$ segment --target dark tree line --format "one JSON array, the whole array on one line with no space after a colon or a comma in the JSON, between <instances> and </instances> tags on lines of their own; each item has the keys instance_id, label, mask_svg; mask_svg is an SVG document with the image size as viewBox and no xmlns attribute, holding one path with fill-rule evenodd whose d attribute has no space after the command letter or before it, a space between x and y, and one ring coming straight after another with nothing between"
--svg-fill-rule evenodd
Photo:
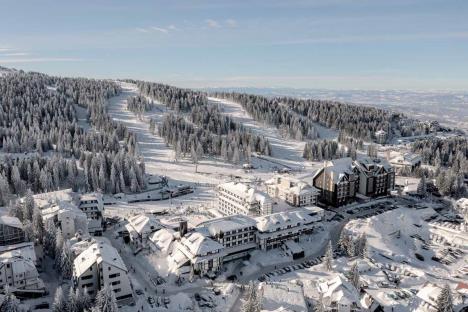
<instances>
[{"instance_id":1,"label":"dark tree line","mask_svg":"<svg viewBox=\"0 0 468 312\"><path fill-rule=\"evenodd\" d=\"M367 106L360 106L325 100L301 99L286 97L269 98L262 96L237 93L227 93L219 92L212 94L219 98L225 98L240 103L253 118L273 125L280 129L286 129L291 136L297 139L313 139L318 137L317 132L314 127L313 122L329 128L341 130L345 136L350 136L356 139L373 140L375 132L382 129L393 135L409 136L427 133L431 131L428 124L411 119L400 113L395 113L381 109Z\"/></svg>"},{"instance_id":2,"label":"dark tree line","mask_svg":"<svg viewBox=\"0 0 468 312\"><path fill-rule=\"evenodd\" d=\"M163 84L151 82L128 80L129 82L136 83L139 89L142 94L151 98L152 99L164 104L168 108L177 112L188 112L194 107L207 105L208 101L206 95L200 92L187 89L179 88Z\"/></svg>"},{"instance_id":3,"label":"dark tree line","mask_svg":"<svg viewBox=\"0 0 468 312\"><path fill-rule=\"evenodd\" d=\"M319 137L318 133L312 121L309 119L291 110L291 109L275 99L271 99L261 96L236 93L213 93L215 97L226 99L239 103L254 119L272 125L281 130L284 135L298 140L315 139Z\"/></svg>"},{"instance_id":4,"label":"dark tree line","mask_svg":"<svg viewBox=\"0 0 468 312\"><path fill-rule=\"evenodd\" d=\"M138 148L135 135L120 123L113 121L106 112L107 99L119 93L121 88L112 81L53 77L38 73L27 73L20 71L0 78L0 147L3 152L10 153L36 152L36 154L7 157L0 165L0 186L4 202L10 193L21 195L29 188L34 192L50 191L65 186L77 189L113 191L115 187L89 183L91 174L105 168L101 174L110 181L114 161L119 161L115 165L115 169L134 171L137 176L144 173L144 167L138 159ZM87 152L97 156L102 155L106 160L105 166L97 165L89 165L88 171L76 168L76 161L86 156ZM76 105L86 109L86 117L93 129L86 131L79 125ZM126 189L135 188L126 177L127 173L123 172ZM137 178L138 190L145 187L145 182ZM125 157L126 168L121 164L120 157Z\"/></svg>"},{"instance_id":5,"label":"dark tree line","mask_svg":"<svg viewBox=\"0 0 468 312\"><path fill-rule=\"evenodd\" d=\"M413 143L412 147L412 151L421 154L424 163L432 165L436 167L435 172L424 172L425 176L435 178L436 185L442 195L460 197L466 195L467 190L463 180L468 179L468 145L466 137L437 138L435 137L426 139L420 140Z\"/></svg>"},{"instance_id":6,"label":"dark tree line","mask_svg":"<svg viewBox=\"0 0 468 312\"><path fill-rule=\"evenodd\" d=\"M153 108L154 104L152 101L148 101L146 97L139 95L127 99L127 110L128 110L134 113L141 119L144 113L151 110Z\"/></svg>"},{"instance_id":7,"label":"dark tree line","mask_svg":"<svg viewBox=\"0 0 468 312\"><path fill-rule=\"evenodd\" d=\"M337 142L328 140L318 140L320 141L307 142L304 148L303 154L303 158L316 161L329 160L348 156L346 149L340 148Z\"/></svg>"},{"instance_id":8,"label":"dark tree line","mask_svg":"<svg viewBox=\"0 0 468 312\"><path fill-rule=\"evenodd\" d=\"M205 105L192 108L190 116L191 122L197 125L202 127L208 131L218 135L223 135L227 134L232 131L238 131L243 132L245 131L242 126L235 122L228 116L221 114L217 106L213 105Z\"/></svg>"},{"instance_id":9,"label":"dark tree line","mask_svg":"<svg viewBox=\"0 0 468 312\"><path fill-rule=\"evenodd\" d=\"M243 159L249 160L252 151L267 155L271 154L269 142L262 137L255 136L249 132L237 130L231 131L226 135L221 135L215 134L203 127L197 127L187 121L181 116L170 113L165 116L162 122L158 127L158 134L169 144L174 147L177 157L181 155L191 154L193 159L194 151L199 158L205 155L212 155L221 156L224 160L236 163Z\"/></svg>"}]
</instances>

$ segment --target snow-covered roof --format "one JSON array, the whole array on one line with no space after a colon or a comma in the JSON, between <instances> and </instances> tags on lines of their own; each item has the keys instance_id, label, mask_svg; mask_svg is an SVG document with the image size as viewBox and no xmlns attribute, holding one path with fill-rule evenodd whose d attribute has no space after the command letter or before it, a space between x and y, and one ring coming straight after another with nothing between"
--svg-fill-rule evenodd
<instances>
[{"instance_id":1,"label":"snow-covered roof","mask_svg":"<svg viewBox=\"0 0 468 312\"><path fill-rule=\"evenodd\" d=\"M174 240L175 232L174 230L170 229L166 229L164 228L154 233L149 236L149 239L154 245L158 250L165 252L169 251L171 245Z\"/></svg>"},{"instance_id":2,"label":"snow-covered roof","mask_svg":"<svg viewBox=\"0 0 468 312\"><path fill-rule=\"evenodd\" d=\"M102 195L98 193L85 193L87 194L82 194L80 198L80 201L100 200L102 196Z\"/></svg>"},{"instance_id":3,"label":"snow-covered roof","mask_svg":"<svg viewBox=\"0 0 468 312\"><path fill-rule=\"evenodd\" d=\"M198 225L202 227L206 228L211 236L215 236L220 233L244 228L257 225L254 219L250 217L243 215L234 215L230 216L209 220Z\"/></svg>"},{"instance_id":4,"label":"snow-covered roof","mask_svg":"<svg viewBox=\"0 0 468 312\"><path fill-rule=\"evenodd\" d=\"M273 312L271 311L280 312L278 311L287 312L303 312L308 311L307 306L301 286L293 283L281 282L271 282L267 283L261 283L259 287L260 287L262 295L261 297L262 311Z\"/></svg>"},{"instance_id":5,"label":"snow-covered roof","mask_svg":"<svg viewBox=\"0 0 468 312\"><path fill-rule=\"evenodd\" d=\"M276 213L255 218L256 222L257 228L260 232L268 232L275 231L279 227L283 228L289 225L293 227L298 225L309 224L320 220L322 218L318 216L311 216L307 210L303 209L299 210L286 212L280 212Z\"/></svg>"},{"instance_id":6,"label":"snow-covered roof","mask_svg":"<svg viewBox=\"0 0 468 312\"><path fill-rule=\"evenodd\" d=\"M22 228L23 227L21 222L18 218L4 215L1 215L0 218L0 224L1 224L17 228Z\"/></svg>"},{"instance_id":7,"label":"snow-covered roof","mask_svg":"<svg viewBox=\"0 0 468 312\"><path fill-rule=\"evenodd\" d=\"M386 135L387 133L385 130L381 129L377 131L374 133L377 135Z\"/></svg>"},{"instance_id":8,"label":"snow-covered roof","mask_svg":"<svg viewBox=\"0 0 468 312\"><path fill-rule=\"evenodd\" d=\"M86 215L72 203L71 202L63 201L59 201L41 210L41 214L43 219L46 220L54 217L57 216L62 213L68 212L73 214L77 217L81 217L86 218Z\"/></svg>"},{"instance_id":9,"label":"snow-covered roof","mask_svg":"<svg viewBox=\"0 0 468 312\"><path fill-rule=\"evenodd\" d=\"M418 298L422 300L429 305L433 307L437 307L437 299L440 294L442 290L442 288L434 284L428 282L422 287L416 295Z\"/></svg>"},{"instance_id":10,"label":"snow-covered roof","mask_svg":"<svg viewBox=\"0 0 468 312\"><path fill-rule=\"evenodd\" d=\"M80 276L84 273L95 263L105 263L116 267L122 270L127 271L126 266L116 249L110 245L104 242L97 242L90 246L78 256L74 259L74 266L77 276Z\"/></svg>"},{"instance_id":11,"label":"snow-covered roof","mask_svg":"<svg viewBox=\"0 0 468 312\"><path fill-rule=\"evenodd\" d=\"M56 191L50 192L37 194L33 196L36 206L40 209L42 209L58 202L73 202L77 194L73 192L72 189L65 189L63 190Z\"/></svg>"},{"instance_id":12,"label":"snow-covered roof","mask_svg":"<svg viewBox=\"0 0 468 312\"><path fill-rule=\"evenodd\" d=\"M330 280L319 283L319 291L323 294L323 298L329 303L335 302L340 304L349 306L354 303L360 304L360 297L358 292L354 286L349 282L343 274L339 274L334 278Z\"/></svg>"},{"instance_id":13,"label":"snow-covered roof","mask_svg":"<svg viewBox=\"0 0 468 312\"><path fill-rule=\"evenodd\" d=\"M229 182L218 185L218 189L221 189L229 192L241 198L249 203L259 202L263 204L267 201L271 202L271 198L265 193L257 190L256 188L244 183L236 182Z\"/></svg>"},{"instance_id":14,"label":"snow-covered roof","mask_svg":"<svg viewBox=\"0 0 468 312\"><path fill-rule=\"evenodd\" d=\"M278 175L270 179L265 182L266 185L271 185L275 186L280 189L288 192L293 194L300 195L310 193L314 193L318 194L319 190L305 182L301 180L291 176L283 175Z\"/></svg>"},{"instance_id":15,"label":"snow-covered roof","mask_svg":"<svg viewBox=\"0 0 468 312\"><path fill-rule=\"evenodd\" d=\"M382 158L361 157L357 159L354 163L358 168L363 170L366 172L376 172L380 170L382 168L389 172L393 168L390 164L386 159Z\"/></svg>"},{"instance_id":16,"label":"snow-covered roof","mask_svg":"<svg viewBox=\"0 0 468 312\"><path fill-rule=\"evenodd\" d=\"M202 257L211 254L215 254L219 253L224 250L224 246L212 239L198 232L192 232L183 237L178 245L178 249L194 262L196 262L197 257Z\"/></svg>"},{"instance_id":17,"label":"snow-covered roof","mask_svg":"<svg viewBox=\"0 0 468 312\"><path fill-rule=\"evenodd\" d=\"M33 260L31 261L36 261L36 255L33 242L26 242L22 243L11 245L0 246L0 257L12 257L12 256L20 254L23 258Z\"/></svg>"},{"instance_id":18,"label":"snow-covered roof","mask_svg":"<svg viewBox=\"0 0 468 312\"><path fill-rule=\"evenodd\" d=\"M148 234L157 231L163 227L153 215L139 214L128 219L129 223L128 222L129 227L139 234L141 235L145 233Z\"/></svg>"},{"instance_id":19,"label":"snow-covered roof","mask_svg":"<svg viewBox=\"0 0 468 312\"><path fill-rule=\"evenodd\" d=\"M353 174L353 161L350 157L341 158L329 161L326 161L323 167L316 172L313 177L313 181L324 169L327 174L329 174L335 183L339 182L344 175L349 174Z\"/></svg>"}]
</instances>

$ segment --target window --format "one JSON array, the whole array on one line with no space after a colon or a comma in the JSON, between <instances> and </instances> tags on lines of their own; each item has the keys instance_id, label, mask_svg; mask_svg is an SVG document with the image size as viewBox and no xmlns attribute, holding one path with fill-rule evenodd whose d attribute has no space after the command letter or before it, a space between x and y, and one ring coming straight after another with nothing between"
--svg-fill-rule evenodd
<instances>
[{"instance_id":1,"label":"window","mask_svg":"<svg viewBox=\"0 0 468 312\"><path fill-rule=\"evenodd\" d=\"M118 281L115 281L110 284L112 285L118 285L122 282Z\"/></svg>"},{"instance_id":2,"label":"window","mask_svg":"<svg viewBox=\"0 0 468 312\"><path fill-rule=\"evenodd\" d=\"M120 275L120 273L113 273L115 274L111 274L110 273L109 278L113 278L121 276Z\"/></svg>"},{"instance_id":3,"label":"window","mask_svg":"<svg viewBox=\"0 0 468 312\"><path fill-rule=\"evenodd\" d=\"M88 288L93 286L93 283L86 283L88 284L84 284L83 283L82 288Z\"/></svg>"},{"instance_id":4,"label":"window","mask_svg":"<svg viewBox=\"0 0 468 312\"><path fill-rule=\"evenodd\" d=\"M116 294L117 293L121 291L121 288L118 288L113 290Z\"/></svg>"},{"instance_id":5,"label":"window","mask_svg":"<svg viewBox=\"0 0 468 312\"><path fill-rule=\"evenodd\" d=\"M87 276L83 276L82 275L81 280L85 280L93 278L93 275L85 275Z\"/></svg>"}]
</instances>

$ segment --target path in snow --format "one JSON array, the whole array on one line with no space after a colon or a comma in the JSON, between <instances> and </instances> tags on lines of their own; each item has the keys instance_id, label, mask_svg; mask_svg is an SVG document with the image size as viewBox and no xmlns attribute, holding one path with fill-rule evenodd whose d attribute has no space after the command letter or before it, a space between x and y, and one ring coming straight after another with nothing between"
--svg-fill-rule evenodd
<instances>
[{"instance_id":1,"label":"path in snow","mask_svg":"<svg viewBox=\"0 0 468 312\"><path fill-rule=\"evenodd\" d=\"M244 110L240 104L228 100L209 97L209 100L211 104L219 105L220 109L224 114L228 115L245 127L250 129L255 133L263 136L269 140L272 147L272 156L280 161L293 166L302 165L306 162L302 157L305 142L291 139L285 139L281 137L279 130L266 124L256 121Z\"/></svg>"}]
</instances>

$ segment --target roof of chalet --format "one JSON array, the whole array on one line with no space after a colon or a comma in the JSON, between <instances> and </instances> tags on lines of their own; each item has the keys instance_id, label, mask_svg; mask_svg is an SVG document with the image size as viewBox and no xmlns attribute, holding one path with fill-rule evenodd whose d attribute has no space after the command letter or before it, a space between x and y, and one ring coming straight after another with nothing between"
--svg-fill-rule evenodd
<instances>
[{"instance_id":1,"label":"roof of chalet","mask_svg":"<svg viewBox=\"0 0 468 312\"><path fill-rule=\"evenodd\" d=\"M263 203L267 202L271 202L271 198L266 193L259 191L254 187L253 187L248 184L236 182L228 182L219 185L218 188L222 188L225 189L239 197L244 199L247 203L253 203L257 201Z\"/></svg>"},{"instance_id":2,"label":"roof of chalet","mask_svg":"<svg viewBox=\"0 0 468 312\"><path fill-rule=\"evenodd\" d=\"M129 223L128 224L134 231L140 234L147 233L151 233L159 230L164 227L160 224L160 223L153 215L139 214L128 219Z\"/></svg>"},{"instance_id":3,"label":"roof of chalet","mask_svg":"<svg viewBox=\"0 0 468 312\"><path fill-rule=\"evenodd\" d=\"M23 227L22 223L21 222L18 218L4 215L1 215L0 218L0 224L7 225L13 227L22 229Z\"/></svg>"},{"instance_id":4,"label":"roof of chalet","mask_svg":"<svg viewBox=\"0 0 468 312\"><path fill-rule=\"evenodd\" d=\"M128 271L126 266L116 249L110 245L106 243L102 242L97 242L90 246L78 256L74 259L74 266L77 276L80 276L84 273L95 263L100 263L105 262L105 263L116 267L127 272Z\"/></svg>"},{"instance_id":5,"label":"roof of chalet","mask_svg":"<svg viewBox=\"0 0 468 312\"><path fill-rule=\"evenodd\" d=\"M256 222L257 228L260 232L270 232L276 230L278 226L282 227L286 227L288 225L295 226L299 223L300 225L307 224L318 221L322 218L319 215L311 216L309 211L302 209L300 210L284 212L280 212L255 218Z\"/></svg>"}]
</instances>

